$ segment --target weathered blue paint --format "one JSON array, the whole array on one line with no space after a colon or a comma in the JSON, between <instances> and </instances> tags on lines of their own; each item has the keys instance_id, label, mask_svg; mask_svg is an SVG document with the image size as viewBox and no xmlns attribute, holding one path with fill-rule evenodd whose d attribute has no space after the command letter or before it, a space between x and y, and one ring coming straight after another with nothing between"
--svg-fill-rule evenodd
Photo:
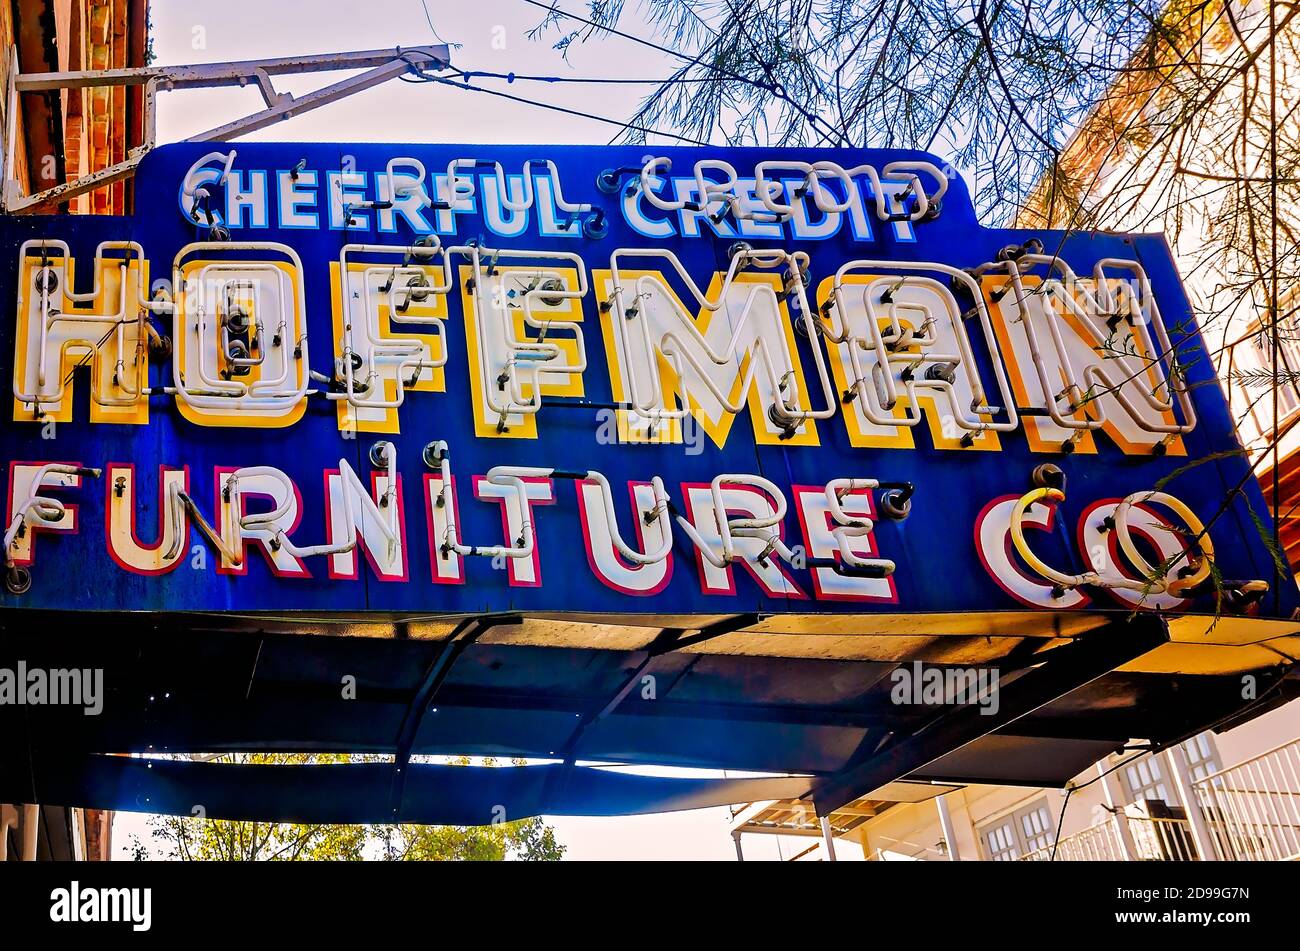
<instances>
[{"instance_id":1,"label":"weathered blue paint","mask_svg":"<svg viewBox=\"0 0 1300 951\"><path fill-rule=\"evenodd\" d=\"M51 442L34 422L0 422L2 460L133 462L137 468L138 530L145 540L157 537L158 465L188 465L193 495L209 513L216 493L213 468L268 464L285 469L302 492L303 522L294 537L307 544L325 538L322 473L344 455L364 478L370 467L365 454L377 437L396 443L405 492L409 582L383 583L371 576L363 560L359 580L329 579L324 559L310 559L311 578L276 579L256 554L245 577L232 577L183 565L162 577L136 576L117 567L104 548L106 483L89 481L79 492L56 493L79 506L79 536L39 536L32 589L23 596L0 594L4 605L85 610L476 612L519 610L632 613L832 612L969 612L1020 608L982 569L972 540L976 516L992 498L1027 490L1030 470L1044 461L1058 462L1068 474L1070 491L1055 538L1038 532L1042 557L1079 570L1072 528L1085 505L1149 488L1189 461L1239 448L1232 423L1163 237L994 230L979 227L962 180L953 179L939 219L920 225L911 241L872 216L869 240L847 230L821 241L746 240L809 253L814 284L852 257L937 261L964 268L992 260L999 248L1036 236L1084 275L1102 257L1136 258L1146 269L1176 343L1197 353L1187 369L1200 424L1186 439L1187 457L1126 456L1103 438L1097 455L1069 457L1030 452L1022 432L1004 435L999 453L934 450L925 427L916 429L917 449L853 449L839 417L820 423L821 447L756 446L747 415L738 417L724 450L705 440L701 454L688 456L678 446L600 445L596 409L543 409L536 439L475 439L468 399L469 378L459 294L449 295L447 391L408 394L399 435L343 440L333 404L313 396L304 419L288 429L219 429L194 426L181 418L171 397L153 397L148 427L88 423L89 386L77 386L73 423L60 424ZM628 597L600 584L583 557L574 483L557 481L555 504L537 507L543 584L534 588L513 587L484 559L469 559L464 585L432 585L419 452L433 438L450 442L458 482L502 463L600 469L618 486L660 474L680 507L682 483L706 483L721 471L754 472L787 488L851 475L916 483L913 513L903 522L880 521L875 532L881 553L897 562L898 605L771 599L739 568L734 596L703 595L693 552L678 532L671 581L653 598ZM238 144L240 170L267 169L274 197L274 171L304 165L320 174L350 166L366 174L368 195L391 156L414 155L433 172L461 154L489 157L516 171L526 159L551 158L558 164L569 201L589 201L608 210L608 237L540 237L533 227L518 237L495 237L477 214L459 216L455 238L511 247L577 251L592 269L607 268L612 249L636 245L669 248L697 275L725 269L731 237L647 238L637 234L594 181L603 168L641 165L644 147L277 144ZM181 144L159 148L144 161L135 184L136 213L129 217L27 217L0 221L0 257L6 316L0 331L0 379L13 379L15 267L20 242L42 236L67 240L78 260L89 262L99 241L130 239L142 243L155 277L166 275L177 248L206 234L178 213L177 192L182 176L206 146ZM1243 457L1228 456L1193 468L1169 486L1208 521L1234 486L1245 483L1211 530L1224 576L1273 580L1274 568L1249 507L1267 527L1266 506ZM331 329L329 267L345 241L406 244L413 234L400 218L396 233L377 232L372 211L367 228L330 229L323 187L319 229L282 228L273 202L264 228L235 228L234 238L286 242L302 256L313 369L329 374ZM586 401L611 402L595 293L584 300L590 367L585 375ZM500 507L461 493L460 514L467 540L500 538ZM853 164L925 157L919 153L807 150L787 157ZM778 156L778 150L734 149L725 157L743 170ZM1261 605L1265 614L1290 616L1296 601L1290 584ZM664 148L683 174L710 151ZM155 385L170 377L170 367L150 362ZM800 527L792 506L785 533L797 541ZM801 360L811 366L808 340L800 339ZM1119 606L1098 592L1093 608ZM800 587L811 594L806 572L794 572ZM623 520L631 515L623 495L616 495ZM1195 609L1213 612L1212 598L1201 598Z\"/></svg>"}]
</instances>

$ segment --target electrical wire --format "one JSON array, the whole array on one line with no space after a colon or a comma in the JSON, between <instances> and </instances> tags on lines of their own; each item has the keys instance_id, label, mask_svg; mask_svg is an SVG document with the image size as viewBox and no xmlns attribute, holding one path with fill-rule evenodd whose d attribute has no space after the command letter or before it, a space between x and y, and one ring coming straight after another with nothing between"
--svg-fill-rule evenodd
<instances>
[{"instance_id":1,"label":"electrical wire","mask_svg":"<svg viewBox=\"0 0 1300 951\"><path fill-rule=\"evenodd\" d=\"M1064 816L1073 791L1084 789L1121 768L1132 763L1133 759L1122 759L1119 763L1101 772L1090 780L1080 784L1071 784L1066 787L1066 794L1058 820L1049 861L1054 861L1062 832ZM1125 748L1124 752L1141 750L1145 753L1152 753L1159 752L1159 748Z\"/></svg>"},{"instance_id":2,"label":"electrical wire","mask_svg":"<svg viewBox=\"0 0 1300 951\"><path fill-rule=\"evenodd\" d=\"M1134 759L1126 758L1083 783L1066 786L1066 795L1058 821L1050 859L1054 861L1061 835L1063 819L1070 797L1074 791L1084 789L1119 769L1132 764ZM1206 727L1201 732L1215 731L1223 723L1246 714L1281 688L1287 677L1281 676L1254 700L1243 708L1225 716ZM1123 752L1137 752L1153 755L1180 745L1181 741L1163 745L1157 744L1150 747L1125 748Z\"/></svg>"},{"instance_id":3,"label":"electrical wire","mask_svg":"<svg viewBox=\"0 0 1300 951\"><path fill-rule=\"evenodd\" d=\"M641 79L637 78L595 77L575 77L536 75L524 75L476 70L459 71L465 79L482 78L503 79L510 83L527 81L554 84L572 84L659 85L679 83L705 83L721 81L722 77L703 77L684 79L678 79L670 77Z\"/></svg>"},{"instance_id":4,"label":"electrical wire","mask_svg":"<svg viewBox=\"0 0 1300 951\"><path fill-rule=\"evenodd\" d=\"M551 15L568 18L676 58L692 65L697 65L717 73L723 77L758 88L785 102L798 112L811 127L813 132L821 131L824 137L826 132L818 129L818 122L822 124L828 132L843 144L844 140L842 132L816 114L811 112L785 92L765 66L765 71L769 78L769 83L763 83L702 60L703 52L694 57L610 26L560 9L556 6L536 0L522 0L526 3L546 11ZM670 85L681 80L675 79L666 83Z\"/></svg>"},{"instance_id":5,"label":"electrical wire","mask_svg":"<svg viewBox=\"0 0 1300 951\"><path fill-rule=\"evenodd\" d=\"M620 127L626 130L669 138L694 145L709 146L710 143L675 133L651 127L609 118L592 113L522 97L499 91L471 85L442 77L424 74L417 69L418 77L404 76L397 77L404 82L413 83L436 83L458 89L480 93L560 113ZM454 70L459 74L463 75L461 70Z\"/></svg>"},{"instance_id":6,"label":"electrical wire","mask_svg":"<svg viewBox=\"0 0 1300 951\"><path fill-rule=\"evenodd\" d=\"M443 39L434 25L426 0L420 0L424 15L432 34L438 42L456 49L461 49L463 44L457 43L449 43Z\"/></svg>"},{"instance_id":7,"label":"electrical wire","mask_svg":"<svg viewBox=\"0 0 1300 951\"><path fill-rule=\"evenodd\" d=\"M646 47L675 57L684 61L693 62L693 58L688 55L618 29L560 9L556 6L536 0L524 0L524 2L543 10L552 15L574 20L594 28L599 29ZM744 77L734 76L732 78L748 81ZM710 68L723 72L720 68L710 66Z\"/></svg>"},{"instance_id":8,"label":"electrical wire","mask_svg":"<svg viewBox=\"0 0 1300 951\"><path fill-rule=\"evenodd\" d=\"M1056 833L1050 855L1049 861L1054 861L1056 856L1059 843L1064 816L1074 789L1074 787L1067 787L1061 811L1058 817Z\"/></svg>"}]
</instances>

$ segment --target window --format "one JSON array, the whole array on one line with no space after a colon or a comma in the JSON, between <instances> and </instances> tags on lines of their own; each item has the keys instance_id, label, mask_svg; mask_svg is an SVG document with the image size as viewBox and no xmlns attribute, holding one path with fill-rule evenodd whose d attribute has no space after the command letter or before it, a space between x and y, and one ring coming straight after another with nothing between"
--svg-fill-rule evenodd
<instances>
[{"instance_id":1,"label":"window","mask_svg":"<svg viewBox=\"0 0 1300 951\"><path fill-rule=\"evenodd\" d=\"M1148 799L1162 801L1169 805L1179 805L1180 801L1172 776L1167 776L1166 765L1160 757L1144 755L1124 767L1123 774L1130 801L1137 802ZM1214 774L1220 770L1218 753L1211 733L1205 732L1186 741L1181 745L1188 763L1190 778L1195 782Z\"/></svg>"},{"instance_id":2,"label":"window","mask_svg":"<svg viewBox=\"0 0 1300 951\"><path fill-rule=\"evenodd\" d=\"M1160 762L1156 757L1145 755L1124 768L1124 776L1131 801L1138 802L1149 799L1172 803L1177 801L1170 793L1172 785L1167 783Z\"/></svg>"},{"instance_id":3,"label":"window","mask_svg":"<svg viewBox=\"0 0 1300 951\"><path fill-rule=\"evenodd\" d=\"M1014 861L1020 857L1013 821L1007 820L989 828L981 833L987 856L994 861Z\"/></svg>"},{"instance_id":4,"label":"window","mask_svg":"<svg viewBox=\"0 0 1300 951\"><path fill-rule=\"evenodd\" d=\"M1028 854L1052 846L1055 831L1046 797L978 829L981 843L987 858L994 861L1015 861Z\"/></svg>"},{"instance_id":5,"label":"window","mask_svg":"<svg viewBox=\"0 0 1300 951\"><path fill-rule=\"evenodd\" d=\"M1218 772L1221 768L1215 744L1212 736L1208 731L1184 742L1183 747L1188 762L1190 775L1193 782L1202 780Z\"/></svg>"},{"instance_id":6,"label":"window","mask_svg":"<svg viewBox=\"0 0 1300 951\"><path fill-rule=\"evenodd\" d=\"M1033 851L1051 846L1053 829L1052 821L1045 800L1032 808L1017 814L1021 832L1028 850Z\"/></svg>"},{"instance_id":7,"label":"window","mask_svg":"<svg viewBox=\"0 0 1300 951\"><path fill-rule=\"evenodd\" d=\"M1300 409L1300 357L1300 336L1292 325L1293 321L1284 316L1279 325L1278 347L1281 364L1277 379L1277 390L1279 422L1284 421ZM1271 331L1259 325L1250 339L1252 350L1260 368L1268 372L1273 371L1273 352ZM1271 399L1264 409L1271 412Z\"/></svg>"}]
</instances>

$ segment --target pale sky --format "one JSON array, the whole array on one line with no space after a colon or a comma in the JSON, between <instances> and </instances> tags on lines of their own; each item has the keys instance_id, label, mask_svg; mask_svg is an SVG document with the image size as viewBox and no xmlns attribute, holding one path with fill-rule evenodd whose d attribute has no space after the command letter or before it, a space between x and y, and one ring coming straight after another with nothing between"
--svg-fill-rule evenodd
<instances>
[{"instance_id":1,"label":"pale sky","mask_svg":"<svg viewBox=\"0 0 1300 951\"><path fill-rule=\"evenodd\" d=\"M333 0L227 0L219 4L197 0L162 0L151 5L155 54L159 64L181 64L424 45L436 42L420 0L368 0L363 4ZM616 127L436 84L417 85L394 81L247 137L251 140L423 142L604 143L621 130ZM432 21L445 41L464 45L452 51L452 63L461 70L569 77L659 79L681 61L616 36L574 46L567 63L551 45L560 35L553 30L545 40L528 40L526 32L541 21L544 12L520 0L483 0L451 7L436 0L426 0ZM182 139L263 107L255 88L160 93L159 142ZM652 85L580 85L480 79L476 85L616 119L627 119ZM277 88L298 94L319 87L334 74L276 78ZM652 38L632 12L626 20L627 31ZM569 0L560 7L580 14L581 0Z\"/></svg>"},{"instance_id":2,"label":"pale sky","mask_svg":"<svg viewBox=\"0 0 1300 951\"><path fill-rule=\"evenodd\" d=\"M367 0L363 3L314 0L156 0L150 5L155 63L172 65L436 44L420 0ZM394 81L249 136L248 140L518 143L605 143L619 131L616 127L436 84L415 85ZM426 0L429 13L443 41L464 45L452 51L452 63L461 69L528 75L654 79L669 75L677 60L618 37L592 40L571 49L568 63L551 46L558 34L537 42L525 36L544 14L521 0L481 0L448 8L437 0ZM548 818L571 859L735 859L727 808L657 815L615 818ZM160 93L157 136L160 144L185 138L262 108L262 98L253 88ZM652 85L575 85L481 79L481 86L617 119L628 118ZM815 841L753 834L744 839L746 860L789 858ZM114 830L115 858L127 858L131 832L148 841L144 815L119 813ZM302 94L335 79L339 73L275 78L277 90ZM630 2L623 29L650 38ZM861 848L843 841L836 849L841 860L861 859ZM562 0L560 7L580 14L580 0Z\"/></svg>"}]
</instances>

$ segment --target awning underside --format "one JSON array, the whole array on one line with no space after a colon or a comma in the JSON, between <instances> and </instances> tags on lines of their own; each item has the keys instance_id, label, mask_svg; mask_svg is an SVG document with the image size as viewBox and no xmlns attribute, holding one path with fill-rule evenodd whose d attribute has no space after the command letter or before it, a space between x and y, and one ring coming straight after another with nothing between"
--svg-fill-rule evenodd
<instances>
[{"instance_id":1,"label":"awning underside","mask_svg":"<svg viewBox=\"0 0 1300 951\"><path fill-rule=\"evenodd\" d=\"M1241 675L1142 671L1140 660L1170 646L1165 623L1151 616L1107 618L1070 638L1049 627L1042 636L912 635L891 640L888 659L838 659L707 652L764 621L751 616L712 618L658 630L631 649L618 629L585 647L546 646L535 625L514 616L451 619L420 636L348 637L220 618L40 615L9 612L0 639L0 668L101 668L104 688L102 713L87 717L79 706L0 706L0 799L191 815L196 803L211 817L370 822L389 821L465 824L494 821L483 805L500 806L510 819L535 814L623 814L772 799L812 799L822 815L896 779L1059 786L1134 737L1169 743L1248 710L1254 714L1300 693L1286 657L1256 670L1255 700L1243 699ZM952 659L998 674L996 703L897 702L895 670L914 664L953 666ZM295 767L143 760L102 754L176 754L228 751L385 753L393 761ZM652 765L805 775L747 780L633 776L589 763ZM553 761L547 765L481 768L421 763L419 756L462 755Z\"/></svg>"}]
</instances>

